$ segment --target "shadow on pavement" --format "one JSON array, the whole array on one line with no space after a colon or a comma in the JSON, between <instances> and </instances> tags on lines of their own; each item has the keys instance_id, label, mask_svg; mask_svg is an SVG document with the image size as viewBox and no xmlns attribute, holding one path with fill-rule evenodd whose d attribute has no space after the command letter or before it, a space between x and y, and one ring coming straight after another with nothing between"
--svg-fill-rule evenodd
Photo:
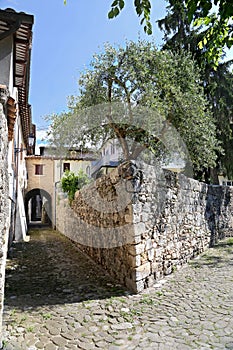
<instances>
[{"instance_id":1,"label":"shadow on pavement","mask_svg":"<svg viewBox=\"0 0 233 350\"><path fill-rule=\"evenodd\" d=\"M106 271L97 265L79 250L74 245L70 240L55 231L47 229L35 230L30 232L30 242L14 243L11 252L11 257L8 259L6 271L5 305L17 308L37 307L43 305L51 305L69 303L75 303L93 299L101 299L128 294L126 289L111 278Z\"/></svg>"},{"instance_id":2,"label":"shadow on pavement","mask_svg":"<svg viewBox=\"0 0 233 350\"><path fill-rule=\"evenodd\" d=\"M196 268L200 268L208 266L208 267L219 268L223 266L224 265L233 265L233 238L231 237L219 242L209 249L208 253L203 254L197 259L190 261L190 265L191 265Z\"/></svg>"}]
</instances>

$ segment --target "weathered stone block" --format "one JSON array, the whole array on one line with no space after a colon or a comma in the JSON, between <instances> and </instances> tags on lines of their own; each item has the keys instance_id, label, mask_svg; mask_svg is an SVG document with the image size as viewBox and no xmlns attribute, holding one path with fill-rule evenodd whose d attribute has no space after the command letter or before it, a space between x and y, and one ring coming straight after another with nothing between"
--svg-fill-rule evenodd
<instances>
[{"instance_id":1,"label":"weathered stone block","mask_svg":"<svg viewBox=\"0 0 233 350\"><path fill-rule=\"evenodd\" d=\"M144 290L144 281L139 281L135 282L135 281L128 277L126 277L125 282L126 287L130 289L132 291L136 293L139 293Z\"/></svg>"},{"instance_id":2,"label":"weathered stone block","mask_svg":"<svg viewBox=\"0 0 233 350\"><path fill-rule=\"evenodd\" d=\"M150 275L151 271L151 266L150 262L148 262L136 268L135 269L133 273L132 279L135 281L139 281L144 279Z\"/></svg>"},{"instance_id":3,"label":"weathered stone block","mask_svg":"<svg viewBox=\"0 0 233 350\"><path fill-rule=\"evenodd\" d=\"M149 250L153 248L153 243L151 239L152 238L150 238L146 240L145 247L146 250Z\"/></svg>"},{"instance_id":4,"label":"weathered stone block","mask_svg":"<svg viewBox=\"0 0 233 350\"><path fill-rule=\"evenodd\" d=\"M146 288L148 288L153 287L153 286L155 283L155 277L156 276L152 275L148 277L147 278L145 282Z\"/></svg>"},{"instance_id":5,"label":"weathered stone block","mask_svg":"<svg viewBox=\"0 0 233 350\"><path fill-rule=\"evenodd\" d=\"M127 259L129 264L129 266L133 267L133 268L135 267L139 267L141 264L141 256L139 255L134 256L132 255L128 255Z\"/></svg>"},{"instance_id":6,"label":"weathered stone block","mask_svg":"<svg viewBox=\"0 0 233 350\"><path fill-rule=\"evenodd\" d=\"M133 220L132 215L126 214L125 217L125 222L128 223L132 223Z\"/></svg>"},{"instance_id":7,"label":"weathered stone block","mask_svg":"<svg viewBox=\"0 0 233 350\"><path fill-rule=\"evenodd\" d=\"M144 232L145 234L146 226L145 228L145 223L140 222L140 223L135 224L134 227L135 236L139 236L143 234Z\"/></svg>"},{"instance_id":8,"label":"weathered stone block","mask_svg":"<svg viewBox=\"0 0 233 350\"><path fill-rule=\"evenodd\" d=\"M153 261L155 254L155 252L153 248L149 250L148 249L147 255L148 253L148 259L149 261Z\"/></svg>"},{"instance_id":9,"label":"weathered stone block","mask_svg":"<svg viewBox=\"0 0 233 350\"><path fill-rule=\"evenodd\" d=\"M164 249L162 248L156 248L155 251L155 257L158 258L162 256L164 252Z\"/></svg>"},{"instance_id":10,"label":"weathered stone block","mask_svg":"<svg viewBox=\"0 0 233 350\"><path fill-rule=\"evenodd\" d=\"M233 191L226 188L219 187L215 188L167 171L164 172L163 180L159 179L154 168L142 166L143 176L143 181L141 185L141 191L135 198L135 202L120 212L120 208L115 207L109 202L108 211L114 210L112 214L105 216L104 207L97 212L91 211L82 200L80 196L76 196L74 209L84 221L88 219L91 224L89 230L85 229L84 225L80 228L81 222L75 225L75 221L68 229L68 223L63 224L68 235L72 228L72 238L79 240L80 230L85 232L86 240L90 246L94 242L117 243L121 245L120 250L104 251L98 250L98 254L92 250L85 249L95 260L102 263L112 275L125 282L130 289L138 292L149 286L152 281L172 272L172 264L179 266L209 245L212 232L217 238L233 230L232 212L233 208ZM112 172L109 180L108 176L98 181L96 185L85 190L90 200L98 206L98 196L96 196L96 187L108 187L120 178L120 174L117 170ZM121 239L117 241L111 234L111 230L117 227L123 227ZM95 238L91 238L94 225L103 226L94 234ZM128 232L126 223L132 223L132 232ZM110 192L105 190L106 194L102 191L102 195L108 197ZM125 237L130 238L124 248ZM59 219L67 216L64 211ZM106 235L106 224L110 229ZM68 221L71 220L68 214Z\"/></svg>"}]
</instances>

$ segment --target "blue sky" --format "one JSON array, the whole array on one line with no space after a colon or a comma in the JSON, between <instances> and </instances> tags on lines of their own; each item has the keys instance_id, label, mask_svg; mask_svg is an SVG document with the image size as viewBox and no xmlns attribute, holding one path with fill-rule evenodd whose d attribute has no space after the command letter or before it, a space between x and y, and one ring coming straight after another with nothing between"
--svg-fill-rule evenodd
<instances>
[{"instance_id":1,"label":"blue sky","mask_svg":"<svg viewBox=\"0 0 233 350\"><path fill-rule=\"evenodd\" d=\"M107 16L112 0L67 0L67 5L63 5L63 0L51 0L47 1L35 0L0 0L0 6L2 10L8 7L14 8L17 11L22 11L34 15L35 19L33 31L33 39L31 69L30 102L32 106L33 116L33 122L37 124L38 131L46 126L43 116L64 111L67 103L67 96L78 93L78 78L80 73L90 61L94 53L102 50L104 42L109 42L112 44L123 44L126 39L131 40L136 40L140 37L150 39L149 37L144 34L133 8L133 1L127 1L126 7L120 16L113 20L108 20ZM164 16L166 3L165 0L155 0L152 13L153 29L153 36L159 47L162 42L162 34L157 28L155 20Z\"/></svg>"},{"instance_id":2,"label":"blue sky","mask_svg":"<svg viewBox=\"0 0 233 350\"><path fill-rule=\"evenodd\" d=\"M126 39L133 40L137 40L138 36L148 38L143 32L138 19L131 4L129 0L124 11L117 19L110 20L106 17L111 4L112 0L67 0L67 5L63 5L63 0L51 0L47 1L35 0L0 0L1 10L9 7L14 8L17 12L22 11L34 15L33 39L31 69L30 98L33 114L33 122L37 124L38 130L46 125L43 116L53 113L61 112L66 109L67 100L67 96L78 93L78 84L77 82L79 74L90 61L94 53L102 50L104 42L109 42L112 44L123 44ZM156 14L156 19L162 17L165 12L165 1L159 0L153 8L153 13ZM155 40L160 44L162 36L155 26L154 31Z\"/></svg>"}]
</instances>

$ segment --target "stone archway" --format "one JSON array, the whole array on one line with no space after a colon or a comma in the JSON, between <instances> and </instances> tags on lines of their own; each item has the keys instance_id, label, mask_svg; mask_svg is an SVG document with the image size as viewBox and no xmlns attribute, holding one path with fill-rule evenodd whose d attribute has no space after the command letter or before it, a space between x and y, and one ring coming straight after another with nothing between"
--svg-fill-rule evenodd
<instances>
[{"instance_id":1,"label":"stone archway","mask_svg":"<svg viewBox=\"0 0 233 350\"><path fill-rule=\"evenodd\" d=\"M25 205L25 211L28 225L29 224L33 222L41 222L42 224L46 224L51 225L52 223L52 203L51 196L48 192L44 190L39 188L35 188L26 193L24 201Z\"/></svg>"}]
</instances>

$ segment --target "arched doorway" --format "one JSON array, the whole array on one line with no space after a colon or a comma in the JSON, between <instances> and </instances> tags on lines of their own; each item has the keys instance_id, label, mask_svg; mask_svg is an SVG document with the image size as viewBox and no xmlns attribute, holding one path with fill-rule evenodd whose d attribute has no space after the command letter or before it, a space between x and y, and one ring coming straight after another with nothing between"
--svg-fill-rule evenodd
<instances>
[{"instance_id":1,"label":"arched doorway","mask_svg":"<svg viewBox=\"0 0 233 350\"><path fill-rule=\"evenodd\" d=\"M51 195L46 191L42 189L36 188L26 193L24 203L25 201L25 210L26 214L27 222L29 225L35 223L50 225L52 224L52 206Z\"/></svg>"}]
</instances>

